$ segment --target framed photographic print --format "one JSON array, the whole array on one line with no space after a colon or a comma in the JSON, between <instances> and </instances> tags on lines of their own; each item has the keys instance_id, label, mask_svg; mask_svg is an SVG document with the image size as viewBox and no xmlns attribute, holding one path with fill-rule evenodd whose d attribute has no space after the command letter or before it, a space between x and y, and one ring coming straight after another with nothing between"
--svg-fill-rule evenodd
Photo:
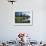
<instances>
[{"instance_id":1,"label":"framed photographic print","mask_svg":"<svg viewBox=\"0 0 46 46\"><path fill-rule=\"evenodd\" d=\"M32 18L33 20L32 16L33 18L32 13L32 9L31 11L27 11L23 10L25 11L16 11L15 14L15 25L19 25L17 26L22 25L30 25L28 26L32 25L32 20L33 22Z\"/></svg>"}]
</instances>

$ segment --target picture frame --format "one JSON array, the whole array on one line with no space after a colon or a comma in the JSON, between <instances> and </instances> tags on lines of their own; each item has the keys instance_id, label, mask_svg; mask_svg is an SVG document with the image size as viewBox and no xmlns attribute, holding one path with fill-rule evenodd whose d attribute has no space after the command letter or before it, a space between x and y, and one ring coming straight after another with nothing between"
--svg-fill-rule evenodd
<instances>
[{"instance_id":1,"label":"picture frame","mask_svg":"<svg viewBox=\"0 0 46 46\"><path fill-rule=\"evenodd\" d=\"M15 19L14 24L17 26L32 26L33 22L33 11L31 9L30 11L26 10L16 10L15 15Z\"/></svg>"}]
</instances>

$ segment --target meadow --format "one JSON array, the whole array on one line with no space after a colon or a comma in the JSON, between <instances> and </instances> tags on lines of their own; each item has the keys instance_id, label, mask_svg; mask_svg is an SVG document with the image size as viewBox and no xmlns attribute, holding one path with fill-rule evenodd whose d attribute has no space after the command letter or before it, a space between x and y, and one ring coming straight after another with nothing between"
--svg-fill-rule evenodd
<instances>
[{"instance_id":1,"label":"meadow","mask_svg":"<svg viewBox=\"0 0 46 46\"><path fill-rule=\"evenodd\" d=\"M16 16L15 19L15 23L30 23L30 20L27 19L30 17L24 16Z\"/></svg>"}]
</instances>

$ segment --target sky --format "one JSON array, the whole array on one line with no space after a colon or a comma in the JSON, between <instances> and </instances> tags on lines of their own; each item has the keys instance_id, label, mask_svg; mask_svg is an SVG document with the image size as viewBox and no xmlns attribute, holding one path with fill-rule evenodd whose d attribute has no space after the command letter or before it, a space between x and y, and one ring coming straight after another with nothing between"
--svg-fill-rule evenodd
<instances>
[{"instance_id":1,"label":"sky","mask_svg":"<svg viewBox=\"0 0 46 46\"><path fill-rule=\"evenodd\" d=\"M25 12L15 12L15 15L19 16L22 15L29 15L28 11L27 13Z\"/></svg>"}]
</instances>

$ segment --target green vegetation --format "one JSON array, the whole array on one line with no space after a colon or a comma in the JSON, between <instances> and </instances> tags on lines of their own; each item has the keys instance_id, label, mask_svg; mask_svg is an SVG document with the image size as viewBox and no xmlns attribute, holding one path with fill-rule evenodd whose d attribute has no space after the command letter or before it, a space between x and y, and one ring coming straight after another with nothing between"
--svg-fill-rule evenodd
<instances>
[{"instance_id":1,"label":"green vegetation","mask_svg":"<svg viewBox=\"0 0 46 46\"><path fill-rule=\"evenodd\" d=\"M30 17L24 16L16 16L15 19L15 23L30 23L30 20L27 19ZM25 20L26 20L26 21L25 22Z\"/></svg>"}]
</instances>

